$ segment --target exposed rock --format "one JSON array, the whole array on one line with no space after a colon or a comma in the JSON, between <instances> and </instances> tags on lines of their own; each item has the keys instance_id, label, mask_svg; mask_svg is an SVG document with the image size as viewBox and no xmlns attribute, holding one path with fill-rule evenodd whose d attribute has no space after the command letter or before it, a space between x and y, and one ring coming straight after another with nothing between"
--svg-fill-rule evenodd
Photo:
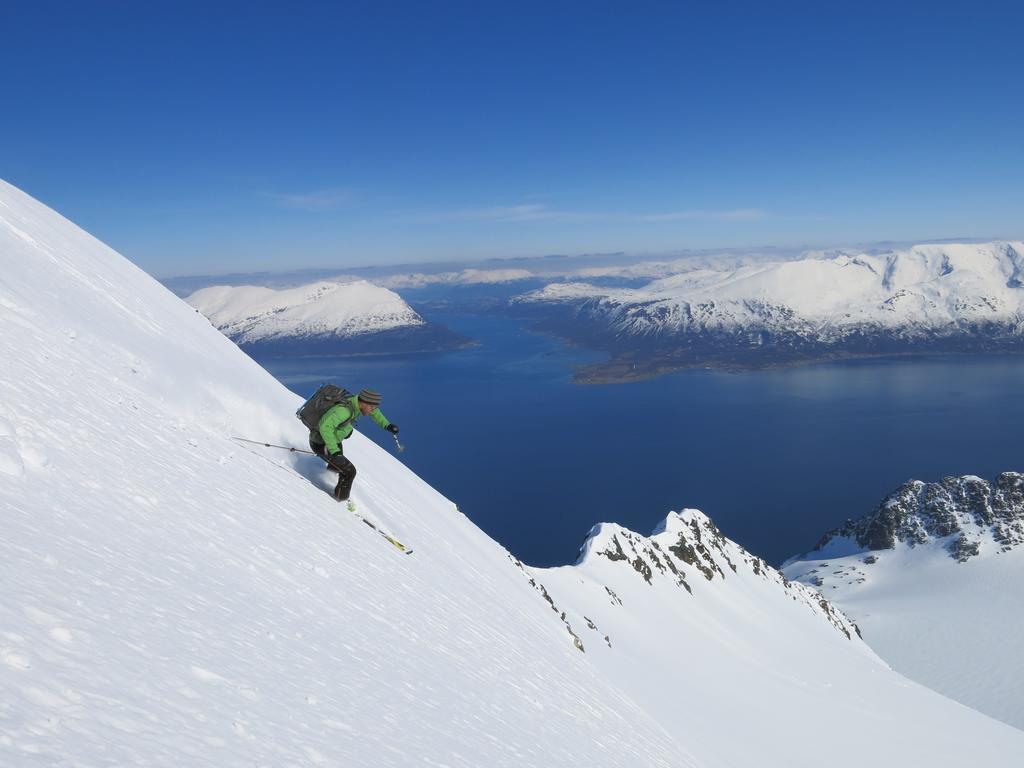
<instances>
[{"instance_id":1,"label":"exposed rock","mask_svg":"<svg viewBox=\"0 0 1024 768\"><path fill-rule=\"evenodd\" d=\"M614 561L621 560L626 560L627 558L617 537L613 536L612 539L612 543L614 546L614 551L608 550L601 553L610 560Z\"/></svg>"},{"instance_id":2,"label":"exposed rock","mask_svg":"<svg viewBox=\"0 0 1024 768\"><path fill-rule=\"evenodd\" d=\"M614 604L621 606L623 605L622 601L614 591L605 585L605 589Z\"/></svg>"},{"instance_id":3,"label":"exposed rock","mask_svg":"<svg viewBox=\"0 0 1024 768\"><path fill-rule=\"evenodd\" d=\"M536 580L529 569L519 560L513 557L509 553L508 557L519 570L523 573L531 587L535 589L554 612L559 615L559 619L565 627L572 639L574 646L580 651L585 653L585 649L581 639L573 630L567 618L567 613L564 611L560 611L554 600L544 585Z\"/></svg>"},{"instance_id":4,"label":"exposed rock","mask_svg":"<svg viewBox=\"0 0 1024 768\"><path fill-rule=\"evenodd\" d=\"M980 544L976 541L969 540L965 535L961 534L950 546L951 555L959 562L966 562L970 557L978 555L980 551Z\"/></svg>"},{"instance_id":5,"label":"exposed rock","mask_svg":"<svg viewBox=\"0 0 1024 768\"><path fill-rule=\"evenodd\" d=\"M651 567L642 557L638 556L632 563L634 570L641 574L647 583L651 585L651 578L653 574Z\"/></svg>"},{"instance_id":6,"label":"exposed rock","mask_svg":"<svg viewBox=\"0 0 1024 768\"><path fill-rule=\"evenodd\" d=\"M702 541L699 526L691 525L692 536L688 535L687 531L680 531L678 539L674 546L669 547L669 551L685 563L696 567L709 581L713 579L715 572L724 577L723 572Z\"/></svg>"},{"instance_id":7,"label":"exposed rock","mask_svg":"<svg viewBox=\"0 0 1024 768\"><path fill-rule=\"evenodd\" d=\"M955 536L948 545L949 554L961 563L980 553L984 540L994 541L1003 552L1024 542L1024 475L1014 472L1004 472L989 482L975 476L947 477L938 482L928 483L916 480L907 482L883 500L876 510L859 520L852 520L826 534L814 549L821 550L836 539L849 539L861 548L874 551L892 549L899 543L912 547ZM877 560L865 558L869 564Z\"/></svg>"},{"instance_id":8,"label":"exposed rock","mask_svg":"<svg viewBox=\"0 0 1024 768\"><path fill-rule=\"evenodd\" d=\"M708 583L727 578L723 565L736 574L743 567L754 576L777 584L794 600L821 614L839 631L849 638L857 631L855 626L816 591L801 583L790 581L779 571L725 537L710 519L698 510L687 510L681 513L671 513L648 538L613 524L601 524L593 528L582 548L581 561L589 557L604 558L613 563L624 563L650 586L668 583L686 590L688 595L696 596L687 578L688 573L698 572ZM622 605L621 599L606 585L606 591L614 604Z\"/></svg>"}]
</instances>

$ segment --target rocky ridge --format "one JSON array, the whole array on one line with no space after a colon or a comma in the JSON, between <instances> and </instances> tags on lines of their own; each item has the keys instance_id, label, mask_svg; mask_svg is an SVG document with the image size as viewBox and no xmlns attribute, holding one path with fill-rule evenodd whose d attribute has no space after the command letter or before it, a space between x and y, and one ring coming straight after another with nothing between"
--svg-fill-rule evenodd
<instances>
[{"instance_id":1,"label":"rocky ridge","mask_svg":"<svg viewBox=\"0 0 1024 768\"><path fill-rule=\"evenodd\" d=\"M909 481L885 498L873 512L857 520L851 520L824 535L813 551L839 551L859 548L865 551L890 550L900 544L912 547L940 541L954 560L965 562L990 547L1003 552L1024 543L1024 473L1003 472L990 482L972 475L949 477L937 482Z\"/></svg>"},{"instance_id":2,"label":"rocky ridge","mask_svg":"<svg viewBox=\"0 0 1024 768\"><path fill-rule=\"evenodd\" d=\"M757 578L764 582L775 585L795 601L804 604L813 612L820 614L837 630L848 638L860 633L856 625L813 589L803 584L789 580L778 570L723 535L711 519L697 509L686 509L679 513L670 513L648 538L616 524L602 523L593 528L584 543L577 566L582 566L594 560L606 560L632 570L637 578L652 586L658 582L667 582L693 596L697 583L723 581L731 578ZM609 591L609 599L613 602L619 599L613 591Z\"/></svg>"}]
</instances>

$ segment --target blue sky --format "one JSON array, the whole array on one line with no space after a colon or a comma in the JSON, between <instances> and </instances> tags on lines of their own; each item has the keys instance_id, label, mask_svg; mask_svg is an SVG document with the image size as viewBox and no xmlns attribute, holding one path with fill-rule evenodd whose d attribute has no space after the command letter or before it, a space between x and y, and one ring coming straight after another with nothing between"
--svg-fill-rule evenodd
<instances>
[{"instance_id":1,"label":"blue sky","mask_svg":"<svg viewBox=\"0 0 1024 768\"><path fill-rule=\"evenodd\" d=\"M1024 237L1024 66L1019 39L1024 13L1010 3L580 3L398 2L279 3L39 2L0 5L0 87L0 176L64 213L157 276L231 271L605 251L655 252L721 246L820 244L974 236Z\"/></svg>"}]
</instances>

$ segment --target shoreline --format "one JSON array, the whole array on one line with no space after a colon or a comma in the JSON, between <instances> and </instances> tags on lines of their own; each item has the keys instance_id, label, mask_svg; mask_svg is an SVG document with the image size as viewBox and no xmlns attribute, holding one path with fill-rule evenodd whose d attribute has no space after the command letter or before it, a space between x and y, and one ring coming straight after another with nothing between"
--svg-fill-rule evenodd
<instances>
[{"instance_id":1,"label":"shoreline","mask_svg":"<svg viewBox=\"0 0 1024 768\"><path fill-rule=\"evenodd\" d=\"M680 371L698 369L733 374L784 370L832 363L882 361L907 361L913 359L945 358L1024 357L1024 349L940 350L902 350L867 352L834 350L815 355L784 356L756 361L746 361L721 355L695 356L686 360L677 359L673 353L656 354L646 359L641 356L619 355L558 337L571 346L609 354L610 360L574 366L571 382L578 385L624 384L651 380Z\"/></svg>"}]
</instances>

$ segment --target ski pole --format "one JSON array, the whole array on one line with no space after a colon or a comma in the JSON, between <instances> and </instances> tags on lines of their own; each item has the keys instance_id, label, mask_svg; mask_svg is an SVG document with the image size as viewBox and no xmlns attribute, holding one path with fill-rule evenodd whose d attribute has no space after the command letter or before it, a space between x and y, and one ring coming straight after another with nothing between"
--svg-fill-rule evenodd
<instances>
[{"instance_id":1,"label":"ski pole","mask_svg":"<svg viewBox=\"0 0 1024 768\"><path fill-rule=\"evenodd\" d=\"M404 452L405 448L400 442L396 434L392 433L393 437L395 441L397 450L399 453Z\"/></svg>"},{"instance_id":2,"label":"ski pole","mask_svg":"<svg viewBox=\"0 0 1024 768\"><path fill-rule=\"evenodd\" d=\"M231 439L258 445L262 445L264 447L269 447L282 449L294 452L312 455L318 455L313 452L299 448L288 446L277 445L234 436Z\"/></svg>"}]
</instances>

